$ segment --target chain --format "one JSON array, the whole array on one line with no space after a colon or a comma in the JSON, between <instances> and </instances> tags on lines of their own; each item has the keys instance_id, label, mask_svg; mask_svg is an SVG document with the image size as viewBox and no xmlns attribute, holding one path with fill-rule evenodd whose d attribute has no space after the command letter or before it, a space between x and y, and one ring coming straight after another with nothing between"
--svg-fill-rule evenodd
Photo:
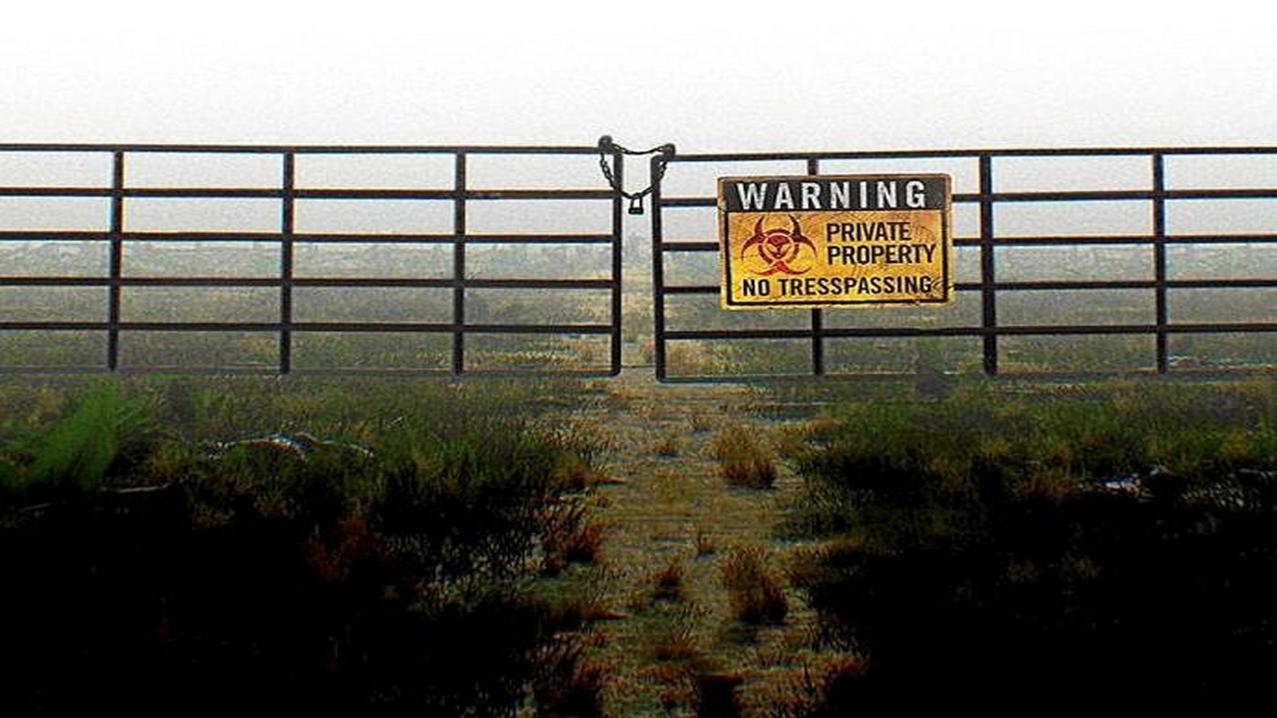
<instances>
[{"instance_id":1,"label":"chain","mask_svg":"<svg viewBox=\"0 0 1277 718\"><path fill-rule=\"evenodd\" d=\"M659 153L667 157L674 155L676 151L674 144L670 143L663 144L644 151L632 150L614 142L610 135L603 135L598 142L600 168L610 187L615 191L630 201L629 214L639 215L643 214L643 199L651 193L656 185L660 183L665 173L667 163L661 162L655 163L650 185L639 192L628 192L617 182L608 159L608 154L619 153L625 155L649 155Z\"/></svg>"}]
</instances>

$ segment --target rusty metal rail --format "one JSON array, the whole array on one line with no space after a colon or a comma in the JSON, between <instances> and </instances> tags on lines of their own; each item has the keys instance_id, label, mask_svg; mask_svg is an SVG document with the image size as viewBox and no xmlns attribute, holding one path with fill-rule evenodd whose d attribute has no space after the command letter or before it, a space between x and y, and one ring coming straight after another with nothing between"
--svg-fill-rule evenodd
<instances>
[{"instance_id":1,"label":"rusty metal rail","mask_svg":"<svg viewBox=\"0 0 1277 718\"><path fill-rule=\"evenodd\" d=\"M1223 189L1167 189L1165 159L1180 156L1264 156L1277 161L1277 147L1146 147L1138 148L987 149L820 152L678 154L652 157L652 177L665 177L652 191L654 209L651 219L653 263L654 353L657 378L663 381L737 381L741 377L671 376L668 367L669 342L739 339L797 339L810 341L810 375L826 375L825 348L826 339L885 337L965 336L981 338L983 373L999 374L999 338L1006 336L1087 335L1151 335L1155 337L1155 373L1164 374L1172 370L1167 338L1177 334L1212 333L1277 333L1277 308L1270 321L1226 322L1171 322L1168 311L1167 290L1187 288L1277 288L1277 277L1174 280L1168 278L1167 246L1180 244L1277 243L1277 225L1265 232L1205 234L1172 234L1167 231L1166 210L1169 203L1188 200L1277 199L1277 187L1247 187ZM679 174L675 165L732 163L736 172L754 162L803 162L809 175L821 175L822 162L839 160L891 160L906 168L909 160L973 162L978 179L976 191L954 193L954 205L974 205L980 214L978 235L955 238L955 247L979 247L980 281L956 283L958 293L977 296L981 310L978 326L912 328L900 327L827 328L827 313L812 308L806 329L716 329L693 326L670 328L665 300L672 295L718 295L718 284L669 284L665 277L665 259L668 254L719 252L718 243L707 238L672 242L666 238L665 219L671 211L716 207L712 183L694 196L667 196L661 187ZM1098 245L1146 245L1152 247L1152 279L1142 280L999 281L994 248L1094 246ZM1115 289L1150 290L1154 297L1154 311L1148 323L1106 324L1007 325L998 320L998 294L1028 290L1078 291ZM1152 231L1148 234L999 236L994 227L997 208L1014 203L1130 201L1147 202ZM1148 188L1052 191L998 191L994 183L994 161L1009 158L1091 158L1130 157L1148 160ZM1070 372L1069 376L1088 375L1093 372Z\"/></svg>"},{"instance_id":2,"label":"rusty metal rail","mask_svg":"<svg viewBox=\"0 0 1277 718\"><path fill-rule=\"evenodd\" d=\"M478 189L467 186L468 157L480 155L586 156L592 166L600 149L592 146L433 146L74 144L0 144L0 153L67 153L110 156L110 186L0 186L0 198L109 198L109 217L102 231L31 231L0 227L0 242L102 241L110 246L106 276L17 276L0 268L0 287L105 287L108 293L106 321L44 321L17 319L0 322L0 331L102 331L108 338L102 365L63 367L21 366L4 369L17 372L172 371L182 368L121 367L120 336L127 332L261 332L278 334L278 373L293 372L293 336L305 332L451 334L450 372L467 373L466 337L477 334L605 335L611 339L607 373L616 374L621 368L622 193L610 188L560 188ZM293 289L303 287L352 288L361 287L452 288L452 314L450 322L296 322ZM279 317L271 322L235 322L124 321L121 317L121 294L127 287L262 287L279 289ZM442 278L310 278L293 276L296 246L323 243L431 244L452 246L451 276ZM267 242L279 244L279 271L273 277L129 277L124 260L124 246L148 242ZM295 231L295 209L297 200L444 200L453 203L452 232L390 233L310 233ZM378 156L403 155L452 157L452 187L438 189L348 188L309 188L296 186L296 159L308 155ZM150 153L236 156L265 154L279 158L281 183L275 187L135 187L126 183L126 166L131 156ZM127 223L129 201L146 198L275 200L279 203L279 230L270 232L206 231L130 232ZM604 245L610 252L610 277L603 279L467 278L466 247L519 244ZM465 320L468 289L545 290L547 294L586 289L610 291L609 321L589 324L531 324L469 323ZM472 203L506 200L597 200L610 215L610 233L473 233L467 230L467 211ZM623 179L623 154L610 153L613 174Z\"/></svg>"}]
</instances>

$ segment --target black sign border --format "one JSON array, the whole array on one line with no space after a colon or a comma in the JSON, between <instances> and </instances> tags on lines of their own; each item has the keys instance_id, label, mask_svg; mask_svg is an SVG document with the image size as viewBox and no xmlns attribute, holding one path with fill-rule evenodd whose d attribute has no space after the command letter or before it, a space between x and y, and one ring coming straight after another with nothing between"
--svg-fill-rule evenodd
<instances>
[{"instance_id":1,"label":"black sign border","mask_svg":"<svg viewBox=\"0 0 1277 718\"><path fill-rule=\"evenodd\" d=\"M716 205L719 216L719 251L723 269L720 275L720 300L727 306L751 310L783 309L788 308L803 309L841 307L853 308L943 306L952 304L956 298L956 291L951 275L951 256L955 250L949 235L952 221L952 176L944 173L894 173L890 174L734 176L718 178ZM731 296L731 261L728 232L730 216L735 213L726 210L725 191L726 183L739 181L844 180L860 181L864 180L887 179L905 179L940 178L945 182L944 205L942 209L942 244L944 248L942 263L943 296L937 299L855 300L799 301L770 304L734 301ZM852 210L863 212L880 212L889 210ZM802 214L813 210L796 210L794 214Z\"/></svg>"}]
</instances>

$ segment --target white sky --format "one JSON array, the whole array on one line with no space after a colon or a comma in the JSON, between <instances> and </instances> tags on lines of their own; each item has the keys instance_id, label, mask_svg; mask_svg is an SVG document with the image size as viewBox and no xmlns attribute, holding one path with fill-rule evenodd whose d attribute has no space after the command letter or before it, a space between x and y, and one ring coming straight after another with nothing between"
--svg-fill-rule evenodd
<instances>
[{"instance_id":1,"label":"white sky","mask_svg":"<svg viewBox=\"0 0 1277 718\"><path fill-rule=\"evenodd\" d=\"M643 1L577 3L410 2L280 3L227 1L186 3L170 2L25 3L6 6L0 30L0 141L297 142L374 143L592 143L605 132L634 147L675 140L683 151L1047 145L1176 144L1277 144L1277 41L1273 12L1260 3L1127 3L1117 2L1013 3L892 1L857 3Z\"/></svg>"}]
</instances>

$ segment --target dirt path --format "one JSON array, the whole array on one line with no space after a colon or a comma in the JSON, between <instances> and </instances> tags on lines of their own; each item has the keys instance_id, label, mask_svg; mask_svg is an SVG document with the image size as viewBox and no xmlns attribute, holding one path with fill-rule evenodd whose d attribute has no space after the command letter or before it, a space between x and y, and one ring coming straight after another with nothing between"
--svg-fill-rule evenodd
<instances>
[{"instance_id":1,"label":"dirt path","mask_svg":"<svg viewBox=\"0 0 1277 718\"><path fill-rule=\"evenodd\" d=\"M742 682L738 692L746 708L796 679L808 654L810 615L797 596L786 588L790 611L781 625L752 628L733 620L730 595L721 580L722 562L734 547L765 546L775 575L783 581L790 554L800 547L776 541L776 523L799 482L782 462L775 489L759 490L727 486L711 451L716 434L732 422L752 427L770 445L782 428L750 411L757 398L741 385L661 385L652 380L650 370L637 369L595 386L604 398L587 419L610 433L615 445L609 474L616 480L599 488L599 514L608 526L601 564L606 588L605 604L618 618L597 624L594 654L607 668L611 678L605 693L609 715L689 715L694 708L698 676L716 673Z\"/></svg>"}]
</instances>

